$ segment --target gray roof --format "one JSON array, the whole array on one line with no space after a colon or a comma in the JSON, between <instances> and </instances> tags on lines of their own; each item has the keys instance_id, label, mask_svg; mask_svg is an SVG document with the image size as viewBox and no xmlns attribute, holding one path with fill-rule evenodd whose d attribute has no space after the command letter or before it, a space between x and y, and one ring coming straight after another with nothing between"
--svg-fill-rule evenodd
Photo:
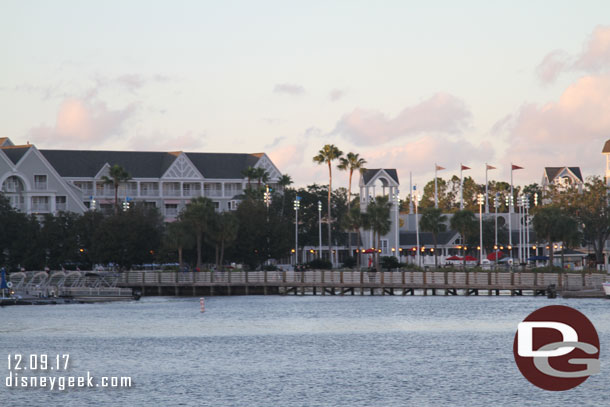
<instances>
[{"instance_id":1,"label":"gray roof","mask_svg":"<svg viewBox=\"0 0 610 407\"><path fill-rule=\"evenodd\" d=\"M565 168L568 168L582 183L583 179L582 174L580 168L581 167L545 167L545 171L548 179L551 181Z\"/></svg>"},{"instance_id":2,"label":"gray roof","mask_svg":"<svg viewBox=\"0 0 610 407\"><path fill-rule=\"evenodd\" d=\"M15 164L19 163L18 162L28 150L30 147L11 147L5 148L7 147L3 148L2 149L2 150L11 161Z\"/></svg>"},{"instance_id":3,"label":"gray roof","mask_svg":"<svg viewBox=\"0 0 610 407\"><path fill-rule=\"evenodd\" d=\"M80 150L39 150L43 155L62 177L94 177L106 163L111 165L117 164L125 168L132 178L161 178L177 157L177 153L161 152L98 151ZM255 154L209 153L186 153L187 157L192 161L194 165L205 178L236 179L243 179L242 171L249 166L254 166L259 159Z\"/></svg>"},{"instance_id":4,"label":"gray roof","mask_svg":"<svg viewBox=\"0 0 610 407\"><path fill-rule=\"evenodd\" d=\"M365 185L366 184L380 171L383 170L381 169L366 169L362 174ZM396 169L382 169L397 183L399 184L398 176L397 173Z\"/></svg>"}]
</instances>

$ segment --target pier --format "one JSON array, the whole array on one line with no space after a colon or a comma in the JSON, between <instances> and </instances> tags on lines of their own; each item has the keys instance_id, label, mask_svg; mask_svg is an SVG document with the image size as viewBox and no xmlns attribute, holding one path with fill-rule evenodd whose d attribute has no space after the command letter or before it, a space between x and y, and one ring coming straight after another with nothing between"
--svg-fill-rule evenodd
<instances>
[{"instance_id":1,"label":"pier","mask_svg":"<svg viewBox=\"0 0 610 407\"><path fill-rule=\"evenodd\" d=\"M488 295L541 295L552 296L555 291L560 294L570 292L599 291L603 297L602 282L606 280L606 274L596 273L548 273L489 271L413 271L407 270L376 272L345 270L309 270L305 271L224 271L188 272L134 271L122 273L116 286L140 290L143 295L207 296L216 295L422 295L463 295L467 296Z\"/></svg>"}]
</instances>

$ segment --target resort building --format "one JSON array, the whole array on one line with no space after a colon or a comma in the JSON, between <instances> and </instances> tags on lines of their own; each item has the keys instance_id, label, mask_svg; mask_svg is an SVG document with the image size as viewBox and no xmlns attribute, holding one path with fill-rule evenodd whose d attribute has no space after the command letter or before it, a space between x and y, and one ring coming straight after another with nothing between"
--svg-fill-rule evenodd
<instances>
[{"instance_id":1,"label":"resort building","mask_svg":"<svg viewBox=\"0 0 610 407\"><path fill-rule=\"evenodd\" d=\"M248 180L243 173L248 167L265 169L268 176L267 184L274 187L282 174L265 153L249 154L227 153L157 152L131 151L55 150L42 150L31 144L15 145L7 138L0 138L0 183L2 192L16 209L28 214L56 213L62 211L82 213L90 209L110 210L114 204L114 189L112 185L103 182L102 176L108 176L110 166L118 164L128 172L131 179L120 185L118 192L119 200L129 202L139 202L159 208L167 221L175 220L180 211L192 198L201 196L211 198L218 211L235 210L242 194L249 182L258 183L256 179Z\"/></svg>"},{"instance_id":2,"label":"resort building","mask_svg":"<svg viewBox=\"0 0 610 407\"><path fill-rule=\"evenodd\" d=\"M548 192L551 187L552 186L559 191L564 191L575 187L580 192L582 192L584 187L584 182L580 167L545 167L541 183L542 189L544 193Z\"/></svg>"}]
</instances>

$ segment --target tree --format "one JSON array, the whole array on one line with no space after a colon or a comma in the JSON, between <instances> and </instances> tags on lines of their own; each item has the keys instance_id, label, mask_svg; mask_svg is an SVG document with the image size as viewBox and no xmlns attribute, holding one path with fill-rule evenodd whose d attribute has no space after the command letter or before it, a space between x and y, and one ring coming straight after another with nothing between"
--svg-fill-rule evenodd
<instances>
[{"instance_id":1,"label":"tree","mask_svg":"<svg viewBox=\"0 0 610 407\"><path fill-rule=\"evenodd\" d=\"M164 243L167 248L171 250L176 250L178 253L178 262L181 270L183 267L183 249L193 246L193 236L187 224L183 221L175 221L167 225L164 237Z\"/></svg>"},{"instance_id":2,"label":"tree","mask_svg":"<svg viewBox=\"0 0 610 407\"><path fill-rule=\"evenodd\" d=\"M253 173L254 177L253 178L257 179L257 185L258 189L261 189L262 185L263 184L268 182L269 178L269 174L264 168L260 167L253 169Z\"/></svg>"},{"instance_id":3,"label":"tree","mask_svg":"<svg viewBox=\"0 0 610 407\"><path fill-rule=\"evenodd\" d=\"M466 262L465 258L466 256L466 247L468 241L471 236L473 236L477 228L477 222L474 214L471 210L464 209L454 213L450 221L450 226L453 230L457 230L460 234L462 238L462 246L464 249L463 253L464 257L463 264L465 268Z\"/></svg>"},{"instance_id":4,"label":"tree","mask_svg":"<svg viewBox=\"0 0 610 407\"><path fill-rule=\"evenodd\" d=\"M438 234L446 230L446 223L447 218L442 212L440 208L429 207L422 210L422 216L419 222L419 226L421 230L427 232L431 232L433 237L435 261L435 268L438 268L437 241Z\"/></svg>"},{"instance_id":5,"label":"tree","mask_svg":"<svg viewBox=\"0 0 610 407\"><path fill-rule=\"evenodd\" d=\"M566 233L562 231L565 215L559 207L555 206L540 207L534 212L533 225L535 231L538 236L546 238L549 249L549 267L552 269L554 260L554 242L560 240L562 235Z\"/></svg>"},{"instance_id":6,"label":"tree","mask_svg":"<svg viewBox=\"0 0 610 407\"><path fill-rule=\"evenodd\" d=\"M352 178L354 170L359 170L362 174L365 170L364 166L367 161L360 157L358 153L349 152L345 157L340 157L339 159L340 163L337 167L341 170L348 171L349 173L348 189L347 200L347 207L349 212L351 205L351 192ZM351 229L348 229L348 244L350 256L352 252L351 241Z\"/></svg>"},{"instance_id":7,"label":"tree","mask_svg":"<svg viewBox=\"0 0 610 407\"><path fill-rule=\"evenodd\" d=\"M210 223L215 211L214 208L213 203L210 199L203 197L198 197L191 200L191 201L179 215L179 220L185 222L192 230L196 238L197 261L196 264L198 268L201 268L202 260L202 249L203 235L208 232Z\"/></svg>"},{"instance_id":8,"label":"tree","mask_svg":"<svg viewBox=\"0 0 610 407\"><path fill-rule=\"evenodd\" d=\"M375 255L375 267L377 271L380 271L379 258L379 253L381 245L381 236L385 235L390 232L391 226L390 213L391 215L391 204L388 196L377 196L374 201L368 204L367 207L364 228L373 231L373 238L376 246Z\"/></svg>"},{"instance_id":9,"label":"tree","mask_svg":"<svg viewBox=\"0 0 610 407\"><path fill-rule=\"evenodd\" d=\"M438 207L445 212L449 212L452 211L456 196L454 192L450 190L447 181L439 177L437 180ZM422 199L418 206L421 208L434 207L435 184L433 179L424 186Z\"/></svg>"},{"instance_id":10,"label":"tree","mask_svg":"<svg viewBox=\"0 0 610 407\"><path fill-rule=\"evenodd\" d=\"M290 175L284 174L279 178L278 182L278 186L281 188L282 192L282 200L281 213L283 216L284 212L285 204L286 188L291 185L293 181Z\"/></svg>"},{"instance_id":11,"label":"tree","mask_svg":"<svg viewBox=\"0 0 610 407\"><path fill-rule=\"evenodd\" d=\"M249 166L241 172L244 177L247 178L247 186L249 190L251 187L251 180L256 178L257 173L256 169L250 166Z\"/></svg>"},{"instance_id":12,"label":"tree","mask_svg":"<svg viewBox=\"0 0 610 407\"><path fill-rule=\"evenodd\" d=\"M351 231L354 230L357 236L357 251L358 255L356 257L357 261L356 262L358 269L360 269L361 255L360 256L361 248L360 230L363 226L364 220L364 215L361 211L359 203L350 208L348 212L343 221L343 225L346 229ZM351 238L350 241L350 257L352 253L351 250ZM351 237L348 233L348 239Z\"/></svg>"},{"instance_id":13,"label":"tree","mask_svg":"<svg viewBox=\"0 0 610 407\"><path fill-rule=\"evenodd\" d=\"M104 175L102 178L103 183L112 185L114 189L114 197L115 215L119 212L118 199L118 190L121 184L131 179L130 175L124 168L117 164L115 164L110 167L109 172L109 176Z\"/></svg>"},{"instance_id":14,"label":"tree","mask_svg":"<svg viewBox=\"0 0 610 407\"><path fill-rule=\"evenodd\" d=\"M328 166L329 174L328 199L328 206L327 208L328 212L327 217L328 215L327 221L329 226L328 231L329 258L332 263L332 251L331 228L330 226L332 221L331 212L331 203L332 181L332 160L340 159L343 154L344 153L335 146L336 145L330 144L326 144L318 153L317 155L313 157L313 161L319 164L324 164L325 162Z\"/></svg>"},{"instance_id":15,"label":"tree","mask_svg":"<svg viewBox=\"0 0 610 407\"><path fill-rule=\"evenodd\" d=\"M223 269L223 263L225 248L232 244L237 237L239 224L236 215L230 212L221 212L223 213L218 213L213 216L208 235L209 241L215 246L216 262L216 269Z\"/></svg>"}]
</instances>

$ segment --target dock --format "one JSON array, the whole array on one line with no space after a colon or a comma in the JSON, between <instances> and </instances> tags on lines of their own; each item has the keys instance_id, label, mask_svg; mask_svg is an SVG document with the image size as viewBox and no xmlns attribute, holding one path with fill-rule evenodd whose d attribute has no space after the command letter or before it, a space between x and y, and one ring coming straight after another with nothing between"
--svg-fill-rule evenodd
<instances>
[{"instance_id":1,"label":"dock","mask_svg":"<svg viewBox=\"0 0 610 407\"><path fill-rule=\"evenodd\" d=\"M607 278L607 274L595 273L542 273L526 272L453 270L449 271L429 271L401 270L377 272L346 270L309 270L305 271L219 271L193 272L131 271L121 273L117 286L140 291L144 295L207 296L220 295L422 295L468 296L489 295L509 295L513 296L532 295L552 296L555 291L559 295L584 291L599 291Z\"/></svg>"}]
</instances>

